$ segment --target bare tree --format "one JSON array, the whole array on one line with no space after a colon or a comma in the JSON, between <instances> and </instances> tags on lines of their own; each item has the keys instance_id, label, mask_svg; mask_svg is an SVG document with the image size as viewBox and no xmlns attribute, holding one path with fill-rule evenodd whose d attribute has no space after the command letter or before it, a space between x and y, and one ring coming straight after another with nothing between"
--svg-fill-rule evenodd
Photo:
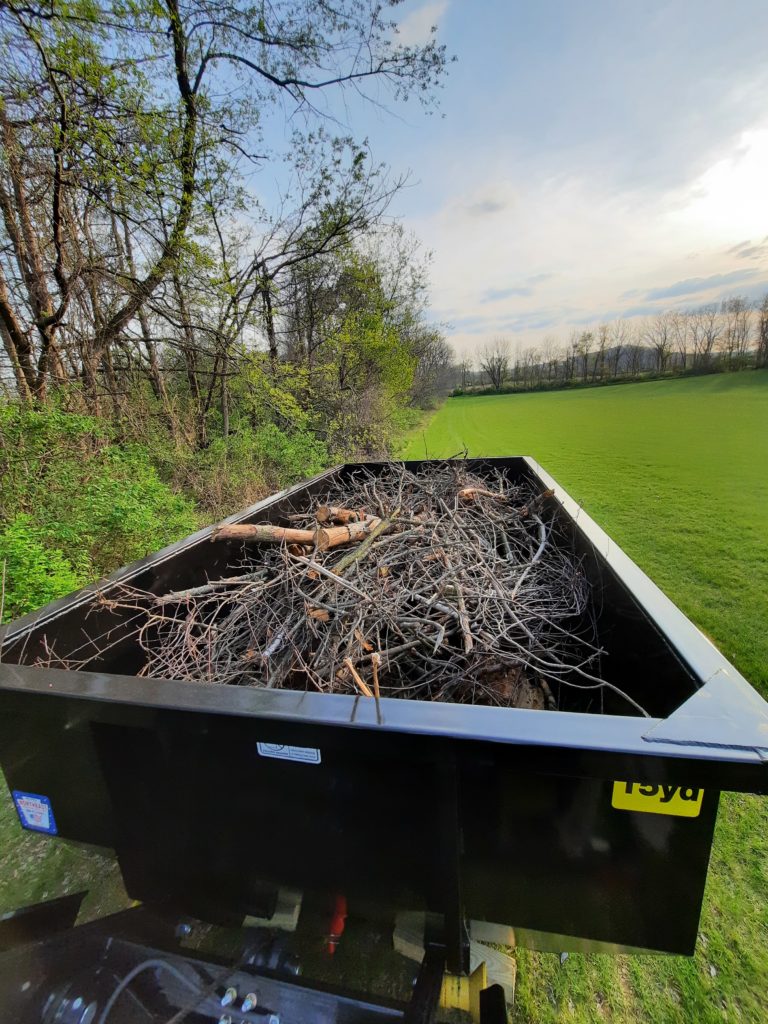
<instances>
[{"instance_id":1,"label":"bare tree","mask_svg":"<svg viewBox=\"0 0 768 1024\"><path fill-rule=\"evenodd\" d=\"M561 354L557 339L553 335L549 335L544 338L542 349L542 361L546 372L547 380L552 381L556 376Z\"/></svg>"},{"instance_id":2,"label":"bare tree","mask_svg":"<svg viewBox=\"0 0 768 1024\"><path fill-rule=\"evenodd\" d=\"M462 389L466 389L473 382L474 368L474 359L470 357L466 357L459 363L459 372L461 385Z\"/></svg>"},{"instance_id":3,"label":"bare tree","mask_svg":"<svg viewBox=\"0 0 768 1024\"><path fill-rule=\"evenodd\" d=\"M617 319L611 327L610 338L610 347L608 355L608 362L610 375L614 378L618 378L622 358L625 353L627 345L630 340L631 332L629 326L626 321L622 319Z\"/></svg>"},{"instance_id":4,"label":"bare tree","mask_svg":"<svg viewBox=\"0 0 768 1024\"><path fill-rule=\"evenodd\" d=\"M751 340L751 320L752 308L747 299L741 296L736 296L723 301L721 308L723 328L720 340L720 347L727 359L729 367L739 367L745 363Z\"/></svg>"},{"instance_id":5,"label":"bare tree","mask_svg":"<svg viewBox=\"0 0 768 1024\"><path fill-rule=\"evenodd\" d=\"M701 307L695 312L696 334L694 360L699 366L706 367L710 365L713 351L722 331L722 324L717 305L709 304Z\"/></svg>"},{"instance_id":6,"label":"bare tree","mask_svg":"<svg viewBox=\"0 0 768 1024\"><path fill-rule=\"evenodd\" d=\"M690 344L690 336L691 318L689 312L673 311L670 315L670 321L671 333L674 346L674 353L684 371L687 367Z\"/></svg>"},{"instance_id":7,"label":"bare tree","mask_svg":"<svg viewBox=\"0 0 768 1024\"><path fill-rule=\"evenodd\" d=\"M412 339L409 348L416 361L413 384L411 391L411 401L416 405L423 408L431 408L440 396L445 396L450 391L454 354L451 347L438 330L425 329Z\"/></svg>"},{"instance_id":8,"label":"bare tree","mask_svg":"<svg viewBox=\"0 0 768 1024\"><path fill-rule=\"evenodd\" d=\"M534 346L529 346L521 352L519 360L516 361L516 369L518 369L521 377L524 384L531 388L535 387L540 377L542 368L541 361L541 356L538 349Z\"/></svg>"},{"instance_id":9,"label":"bare tree","mask_svg":"<svg viewBox=\"0 0 768 1024\"><path fill-rule=\"evenodd\" d=\"M668 312L662 312L646 323L644 333L645 339L655 358L655 369L662 374L667 368L671 354L673 337L672 328L672 314Z\"/></svg>"},{"instance_id":10,"label":"bare tree","mask_svg":"<svg viewBox=\"0 0 768 1024\"><path fill-rule=\"evenodd\" d=\"M480 368L487 376L493 388L499 391L508 375L510 355L510 348L508 340L503 338L497 338L485 345L480 354L479 359Z\"/></svg>"},{"instance_id":11,"label":"bare tree","mask_svg":"<svg viewBox=\"0 0 768 1024\"><path fill-rule=\"evenodd\" d=\"M566 381L570 381L575 377L578 357L580 335L575 329L571 333L566 351L564 370L564 377Z\"/></svg>"},{"instance_id":12,"label":"bare tree","mask_svg":"<svg viewBox=\"0 0 768 1024\"><path fill-rule=\"evenodd\" d=\"M763 299L758 311L757 329L756 366L760 368L768 366L768 294L766 294Z\"/></svg>"},{"instance_id":13,"label":"bare tree","mask_svg":"<svg viewBox=\"0 0 768 1024\"><path fill-rule=\"evenodd\" d=\"M599 325L597 333L597 349L595 355L592 374L592 379L602 378L605 372L606 356L609 338L609 326L606 322Z\"/></svg>"},{"instance_id":14,"label":"bare tree","mask_svg":"<svg viewBox=\"0 0 768 1024\"><path fill-rule=\"evenodd\" d=\"M631 377L636 377L644 370L648 353L648 347L644 344L645 334L645 327L634 329L627 347L627 358L628 372Z\"/></svg>"},{"instance_id":15,"label":"bare tree","mask_svg":"<svg viewBox=\"0 0 768 1024\"><path fill-rule=\"evenodd\" d=\"M594 340L594 334L590 331L584 331L579 334L577 344L577 352L581 362L581 373L583 382L587 380L589 363L589 357Z\"/></svg>"}]
</instances>

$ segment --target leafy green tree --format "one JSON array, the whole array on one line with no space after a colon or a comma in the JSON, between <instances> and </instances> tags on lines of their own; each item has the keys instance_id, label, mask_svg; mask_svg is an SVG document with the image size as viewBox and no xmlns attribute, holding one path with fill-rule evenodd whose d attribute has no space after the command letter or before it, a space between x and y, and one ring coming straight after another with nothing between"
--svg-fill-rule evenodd
<instances>
[{"instance_id":1,"label":"leafy green tree","mask_svg":"<svg viewBox=\"0 0 768 1024\"><path fill-rule=\"evenodd\" d=\"M445 67L445 51L433 40L423 46L400 46L385 6L373 0L342 0L331 6L304 0L277 0L267 6L194 0L181 6L177 0L50 0L40 5L8 0L0 12L0 43L16 57L0 71L2 246L0 250L0 333L20 398L43 399L50 380L80 379L89 409L99 411L106 391L119 418L126 377L140 370L150 376L155 393L170 411L159 371L158 342L182 352L194 404L205 412L215 388L199 374L227 380L232 335L240 333L257 297L261 303L273 360L276 354L270 305L275 276L312 253L327 252L379 215L393 189L371 163L364 145L327 135L316 99L325 91L386 86L397 101L414 94L428 103ZM236 176L253 173L279 156L265 148L263 126L273 116L284 117L285 104L293 105L296 129L289 147L295 182L292 198L270 217L255 204L254 227L261 223L264 236L241 266L223 260L225 326L200 322L187 294L189 280L207 266L206 237L219 232L211 211L227 212L227 196L242 197ZM206 367L196 366L199 351Z\"/></svg>"}]
</instances>

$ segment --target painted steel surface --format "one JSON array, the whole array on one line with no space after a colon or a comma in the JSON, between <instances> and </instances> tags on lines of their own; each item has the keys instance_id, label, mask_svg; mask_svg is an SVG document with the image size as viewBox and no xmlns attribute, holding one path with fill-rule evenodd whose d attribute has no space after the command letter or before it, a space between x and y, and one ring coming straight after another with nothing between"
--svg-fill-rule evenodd
<instances>
[{"instance_id":1,"label":"painted steel surface","mask_svg":"<svg viewBox=\"0 0 768 1024\"><path fill-rule=\"evenodd\" d=\"M768 707L710 643L538 466L521 458L474 460L479 472L500 468L554 490L561 539L582 561L598 600L597 627L613 679L647 707L652 717L629 716L610 698L602 715L565 692L567 709L558 713L209 685L135 677L141 658L132 640L103 608L85 618L96 588L88 588L6 628L0 673L0 757L10 788L49 798L60 836L115 846L131 896L211 919L228 919L259 911L275 885L343 893L366 907L424 909L459 923L462 917L513 926L521 936L543 931L615 945L689 952L693 947L720 789L765 792ZM203 531L110 577L161 593L196 584L226 568L227 550ZM61 653L87 645L109 623L115 644L94 672L68 672L30 667L44 637ZM228 521L276 521L322 492L334 478L360 469L347 465L273 497ZM616 805L614 784L638 786L635 796L658 804ZM671 813L687 804L681 793L700 792L699 814ZM274 754L294 748L302 757Z\"/></svg>"}]
</instances>

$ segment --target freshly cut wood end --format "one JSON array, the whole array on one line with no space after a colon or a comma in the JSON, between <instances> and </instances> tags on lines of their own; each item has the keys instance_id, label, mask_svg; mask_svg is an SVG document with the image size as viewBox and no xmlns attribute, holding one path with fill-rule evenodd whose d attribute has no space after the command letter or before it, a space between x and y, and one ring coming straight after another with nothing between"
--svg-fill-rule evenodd
<instances>
[{"instance_id":1,"label":"freshly cut wood end","mask_svg":"<svg viewBox=\"0 0 768 1024\"><path fill-rule=\"evenodd\" d=\"M501 501L507 501L507 495L478 487L468 487L461 489L458 493L458 498L463 501L473 501L479 496L483 496L495 499Z\"/></svg>"},{"instance_id":2,"label":"freshly cut wood end","mask_svg":"<svg viewBox=\"0 0 768 1024\"><path fill-rule=\"evenodd\" d=\"M327 609L321 608L310 608L307 612L308 617L314 620L322 622L330 622L330 613Z\"/></svg>"},{"instance_id":3,"label":"freshly cut wood end","mask_svg":"<svg viewBox=\"0 0 768 1024\"><path fill-rule=\"evenodd\" d=\"M311 553L312 547L310 545L290 543L287 548L289 554L297 556L303 556Z\"/></svg>"},{"instance_id":4,"label":"freshly cut wood end","mask_svg":"<svg viewBox=\"0 0 768 1024\"><path fill-rule=\"evenodd\" d=\"M339 525L346 525L351 522L358 522L363 521L367 518L364 510L353 510L342 507L323 505L318 507L316 515L317 521L322 524L333 523Z\"/></svg>"},{"instance_id":5,"label":"freshly cut wood end","mask_svg":"<svg viewBox=\"0 0 768 1024\"><path fill-rule=\"evenodd\" d=\"M313 534L313 539L318 550L325 551L338 546L363 540L381 521L379 518L371 517L359 522L352 522L345 526L326 527L320 528Z\"/></svg>"}]
</instances>

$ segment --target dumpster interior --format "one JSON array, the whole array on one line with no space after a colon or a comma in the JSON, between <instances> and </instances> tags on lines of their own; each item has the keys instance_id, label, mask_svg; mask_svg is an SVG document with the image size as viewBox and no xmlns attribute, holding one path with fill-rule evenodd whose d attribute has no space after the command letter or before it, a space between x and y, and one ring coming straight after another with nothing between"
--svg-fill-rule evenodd
<instances>
[{"instance_id":1,"label":"dumpster interior","mask_svg":"<svg viewBox=\"0 0 768 1024\"><path fill-rule=\"evenodd\" d=\"M2 660L46 668L145 676L147 686L164 677L197 683L296 689L378 699L390 697L523 708L541 712L564 711L666 717L694 692L700 682L609 563L523 459L345 466L270 500L213 530L206 530L22 621L5 636Z\"/></svg>"}]
</instances>

